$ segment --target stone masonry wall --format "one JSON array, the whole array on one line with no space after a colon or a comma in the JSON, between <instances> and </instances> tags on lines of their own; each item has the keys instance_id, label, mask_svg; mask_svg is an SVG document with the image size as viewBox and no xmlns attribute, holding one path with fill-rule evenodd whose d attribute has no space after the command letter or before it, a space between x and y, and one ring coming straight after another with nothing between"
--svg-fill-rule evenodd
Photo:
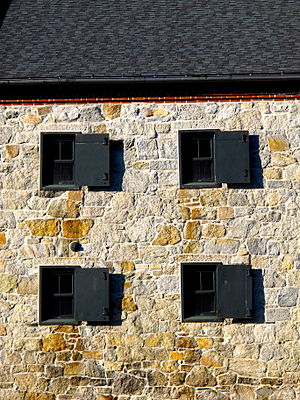
<instances>
[{"instance_id":1,"label":"stone masonry wall","mask_svg":"<svg viewBox=\"0 0 300 400\"><path fill-rule=\"evenodd\" d=\"M249 400L256 399L285 400L300 399L300 368L299 255L300 109L300 103L295 101L277 102L259 101L252 103L144 104L112 104L0 107L1 180L0 249L0 400L154 400L171 399L194 400ZM250 264L254 272L254 293L255 319L250 322L236 322L229 319L222 322L182 323L180 316L180 262L212 261L227 264ZM251 161L256 182L253 187L230 189L225 185L218 189L180 190L178 166L178 129L197 129L248 130L252 138ZM38 273L40 265L78 265L88 268L109 267L111 274L112 323L100 326L38 326ZM112 187L107 190L91 191L47 192L39 189L39 138L42 131L78 132L99 134L109 132L112 148ZM78 238L84 249L76 254L69 250L69 243Z\"/></svg>"}]
</instances>

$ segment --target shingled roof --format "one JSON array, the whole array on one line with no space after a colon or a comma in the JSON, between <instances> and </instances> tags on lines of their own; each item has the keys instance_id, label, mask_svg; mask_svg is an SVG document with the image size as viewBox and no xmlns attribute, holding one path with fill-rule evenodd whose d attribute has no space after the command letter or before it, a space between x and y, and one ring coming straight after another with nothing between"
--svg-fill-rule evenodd
<instances>
[{"instance_id":1,"label":"shingled roof","mask_svg":"<svg viewBox=\"0 0 300 400\"><path fill-rule=\"evenodd\" d=\"M121 79L127 81L138 79L185 79L193 77L201 79L230 76L234 78L253 75L280 76L299 75L300 37L299 0L168 0L109 0L12 0L0 27L0 81L17 79L72 80L98 79L109 80Z\"/></svg>"}]
</instances>

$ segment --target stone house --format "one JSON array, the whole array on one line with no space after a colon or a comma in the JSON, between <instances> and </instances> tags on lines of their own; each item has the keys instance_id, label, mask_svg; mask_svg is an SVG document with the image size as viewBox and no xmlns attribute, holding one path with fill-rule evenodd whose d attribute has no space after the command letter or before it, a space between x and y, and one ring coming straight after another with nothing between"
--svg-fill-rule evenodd
<instances>
[{"instance_id":1,"label":"stone house","mask_svg":"<svg viewBox=\"0 0 300 400\"><path fill-rule=\"evenodd\" d=\"M300 137L298 4L295 0L259 1L191 1L186 7L182 1L154 2L137 1L37 0L5 0L0 7L0 178L0 400L239 400L300 400L299 223Z\"/></svg>"}]
</instances>

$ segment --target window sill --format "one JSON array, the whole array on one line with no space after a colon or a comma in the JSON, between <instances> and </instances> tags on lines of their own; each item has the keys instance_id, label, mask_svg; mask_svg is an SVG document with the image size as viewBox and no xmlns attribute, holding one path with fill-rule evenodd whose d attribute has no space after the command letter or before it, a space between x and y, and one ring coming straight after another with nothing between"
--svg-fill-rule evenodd
<instances>
[{"instance_id":1,"label":"window sill","mask_svg":"<svg viewBox=\"0 0 300 400\"><path fill-rule=\"evenodd\" d=\"M213 182L203 182L199 183L193 182L189 182L191 183L184 183L179 186L183 189L191 189L208 188L217 188L223 186L219 183Z\"/></svg>"},{"instance_id":2,"label":"window sill","mask_svg":"<svg viewBox=\"0 0 300 400\"><path fill-rule=\"evenodd\" d=\"M183 319L182 322L218 322L222 322L223 320L223 319L216 316L207 316L203 315L201 316L194 316Z\"/></svg>"},{"instance_id":3,"label":"window sill","mask_svg":"<svg viewBox=\"0 0 300 400\"><path fill-rule=\"evenodd\" d=\"M64 191L69 190L67 191L76 190L80 190L80 187L75 185L47 185L45 186L44 186L40 189L47 191Z\"/></svg>"},{"instance_id":4,"label":"window sill","mask_svg":"<svg viewBox=\"0 0 300 400\"><path fill-rule=\"evenodd\" d=\"M49 320L41 321L40 320L39 325L79 325L79 323L73 319L47 319Z\"/></svg>"}]
</instances>

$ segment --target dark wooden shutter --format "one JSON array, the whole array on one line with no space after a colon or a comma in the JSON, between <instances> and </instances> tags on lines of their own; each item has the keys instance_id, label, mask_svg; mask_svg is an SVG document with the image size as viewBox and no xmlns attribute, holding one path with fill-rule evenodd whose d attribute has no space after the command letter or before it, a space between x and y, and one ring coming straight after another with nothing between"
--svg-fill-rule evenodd
<instances>
[{"instance_id":1,"label":"dark wooden shutter","mask_svg":"<svg viewBox=\"0 0 300 400\"><path fill-rule=\"evenodd\" d=\"M83 321L93 321L102 322L109 320L109 273L107 268L101 268L97 269L75 269L75 318L76 322Z\"/></svg>"},{"instance_id":2,"label":"dark wooden shutter","mask_svg":"<svg viewBox=\"0 0 300 400\"><path fill-rule=\"evenodd\" d=\"M243 184L250 183L249 145L249 139L248 132L215 132L215 150L216 182L219 183L228 183Z\"/></svg>"},{"instance_id":3,"label":"dark wooden shutter","mask_svg":"<svg viewBox=\"0 0 300 400\"><path fill-rule=\"evenodd\" d=\"M252 279L249 266L245 265L219 265L217 269L217 279L218 285L217 296L218 294L217 302L218 316L222 318L250 318L252 310Z\"/></svg>"},{"instance_id":4,"label":"dark wooden shutter","mask_svg":"<svg viewBox=\"0 0 300 400\"><path fill-rule=\"evenodd\" d=\"M75 185L82 186L109 186L109 136L106 134L77 134L75 137Z\"/></svg>"}]
</instances>

